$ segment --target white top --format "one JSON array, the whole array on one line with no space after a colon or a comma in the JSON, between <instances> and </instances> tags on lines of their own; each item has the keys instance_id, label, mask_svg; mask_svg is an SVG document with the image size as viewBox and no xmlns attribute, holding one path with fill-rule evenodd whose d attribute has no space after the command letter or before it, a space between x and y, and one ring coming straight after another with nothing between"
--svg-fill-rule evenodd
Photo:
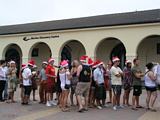
<instances>
[{"instance_id":1,"label":"white top","mask_svg":"<svg viewBox=\"0 0 160 120\"><path fill-rule=\"evenodd\" d=\"M6 77L7 72L5 68L4 67L0 67L0 80L5 81L7 80L7 75Z\"/></svg>"},{"instance_id":2,"label":"white top","mask_svg":"<svg viewBox=\"0 0 160 120\"><path fill-rule=\"evenodd\" d=\"M65 84L71 85L69 84L71 84L70 79L69 81L67 75L70 75L70 72L65 72L67 73L59 73L60 80L61 82L61 86L65 86Z\"/></svg>"},{"instance_id":3,"label":"white top","mask_svg":"<svg viewBox=\"0 0 160 120\"><path fill-rule=\"evenodd\" d=\"M100 84L104 83L104 73L103 69L101 69L97 67L94 71L93 76L94 74L94 80L98 82L98 84Z\"/></svg>"},{"instance_id":4,"label":"white top","mask_svg":"<svg viewBox=\"0 0 160 120\"><path fill-rule=\"evenodd\" d=\"M26 86L31 86L32 82L31 84L31 79L29 78L32 74L30 69L28 67L24 69L22 74L23 80L23 85Z\"/></svg>"},{"instance_id":5,"label":"white top","mask_svg":"<svg viewBox=\"0 0 160 120\"><path fill-rule=\"evenodd\" d=\"M115 76L120 73L123 73L121 69L118 67L112 66L110 70L111 75L111 79L112 85L122 85L122 78L120 77Z\"/></svg>"},{"instance_id":6,"label":"white top","mask_svg":"<svg viewBox=\"0 0 160 120\"><path fill-rule=\"evenodd\" d=\"M154 75L158 76L157 77L156 81L158 85L159 84L160 86L160 65L159 64L155 66L154 69Z\"/></svg>"},{"instance_id":7,"label":"white top","mask_svg":"<svg viewBox=\"0 0 160 120\"><path fill-rule=\"evenodd\" d=\"M148 77L148 72L144 77L145 82L145 86L150 87L156 87L156 82L155 81L150 79L149 75Z\"/></svg>"}]
</instances>

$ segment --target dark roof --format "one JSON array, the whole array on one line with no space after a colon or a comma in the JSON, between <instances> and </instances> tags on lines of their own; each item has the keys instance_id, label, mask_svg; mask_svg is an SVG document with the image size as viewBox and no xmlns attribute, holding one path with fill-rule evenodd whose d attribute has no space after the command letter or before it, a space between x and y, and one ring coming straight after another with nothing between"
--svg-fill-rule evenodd
<instances>
[{"instance_id":1,"label":"dark roof","mask_svg":"<svg viewBox=\"0 0 160 120\"><path fill-rule=\"evenodd\" d=\"M33 23L14 25L4 26L0 26L0 35L16 34L25 33L37 32L52 31L59 30L78 29L84 28L103 27L108 26L127 25L138 24L151 23L155 23L160 22L160 9L153 9L155 10L138 11L134 12L122 13L112 14L95 16L89 17L79 18L60 20L50 21Z\"/></svg>"}]
</instances>

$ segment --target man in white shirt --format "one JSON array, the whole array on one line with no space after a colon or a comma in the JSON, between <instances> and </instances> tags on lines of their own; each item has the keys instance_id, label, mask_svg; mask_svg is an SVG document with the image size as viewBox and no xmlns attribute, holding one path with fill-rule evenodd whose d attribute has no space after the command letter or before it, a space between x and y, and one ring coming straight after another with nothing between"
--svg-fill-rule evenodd
<instances>
[{"instance_id":1,"label":"man in white shirt","mask_svg":"<svg viewBox=\"0 0 160 120\"><path fill-rule=\"evenodd\" d=\"M24 93L24 97L22 103L22 105L28 105L30 95L32 88L32 83L31 79L32 75L31 68L34 67L30 64L28 64L28 67L24 68L23 72L22 73L23 81Z\"/></svg>"},{"instance_id":2,"label":"man in white shirt","mask_svg":"<svg viewBox=\"0 0 160 120\"><path fill-rule=\"evenodd\" d=\"M122 71L118 66L120 63L120 59L117 57L115 57L112 59L113 65L110 71L111 73L112 88L113 90L114 95L113 98L113 109L116 110L118 109L116 108L121 108L120 104L120 100L122 85L122 77L123 73Z\"/></svg>"}]
</instances>

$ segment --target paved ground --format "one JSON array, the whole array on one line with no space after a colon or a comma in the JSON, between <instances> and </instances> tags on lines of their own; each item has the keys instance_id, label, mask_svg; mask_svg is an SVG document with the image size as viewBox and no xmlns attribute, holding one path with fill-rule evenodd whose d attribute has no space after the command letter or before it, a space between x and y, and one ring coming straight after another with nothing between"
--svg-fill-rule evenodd
<instances>
[{"instance_id":1,"label":"paved ground","mask_svg":"<svg viewBox=\"0 0 160 120\"><path fill-rule=\"evenodd\" d=\"M91 109L90 110L84 113L78 113L77 111L77 107L72 107L70 112L61 112L61 110L59 108L55 107L47 107L44 105L38 104L38 102L35 102L31 101L31 105L26 106L22 106L20 103L19 93L19 89L17 93L16 92L17 99L16 97L17 103L7 104L9 103L0 103L0 120L56 120L65 120L95 120L99 119L100 120L160 120L160 94L159 92L159 96L156 102L156 107L158 111L156 112L146 112L146 110L145 109L141 109L137 111L130 110L132 109L130 108L125 108L117 111L113 111L111 105L108 107L101 110L95 109L97 108ZM145 100L146 92L144 91L140 101L141 101L141 105L145 106ZM38 95L37 98L38 100Z\"/></svg>"}]
</instances>

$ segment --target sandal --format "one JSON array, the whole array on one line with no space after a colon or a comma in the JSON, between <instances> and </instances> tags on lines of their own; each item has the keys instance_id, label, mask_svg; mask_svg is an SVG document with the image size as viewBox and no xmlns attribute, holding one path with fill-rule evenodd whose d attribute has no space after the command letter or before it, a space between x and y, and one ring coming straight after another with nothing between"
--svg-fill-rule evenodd
<instances>
[{"instance_id":1,"label":"sandal","mask_svg":"<svg viewBox=\"0 0 160 120\"><path fill-rule=\"evenodd\" d=\"M143 108L143 106L136 106L136 108Z\"/></svg>"},{"instance_id":2,"label":"sandal","mask_svg":"<svg viewBox=\"0 0 160 120\"><path fill-rule=\"evenodd\" d=\"M69 112L71 110L67 109L62 109L62 112Z\"/></svg>"}]
</instances>

